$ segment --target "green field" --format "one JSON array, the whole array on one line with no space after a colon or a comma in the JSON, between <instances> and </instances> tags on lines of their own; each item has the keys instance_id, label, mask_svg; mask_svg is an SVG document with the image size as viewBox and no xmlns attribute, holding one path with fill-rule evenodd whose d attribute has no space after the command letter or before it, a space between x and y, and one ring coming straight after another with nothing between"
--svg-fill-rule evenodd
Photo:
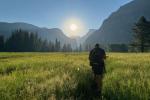
<instances>
[{"instance_id":1,"label":"green field","mask_svg":"<svg viewBox=\"0 0 150 100\"><path fill-rule=\"evenodd\" d=\"M92 98L95 98L91 86L93 81L92 78L92 73L91 68L88 61L88 53L0 53L0 100L92 100ZM107 72L105 75L103 82L103 100L150 100L150 54L148 53L143 54L129 53L109 53L106 62L106 66Z\"/></svg>"}]
</instances>

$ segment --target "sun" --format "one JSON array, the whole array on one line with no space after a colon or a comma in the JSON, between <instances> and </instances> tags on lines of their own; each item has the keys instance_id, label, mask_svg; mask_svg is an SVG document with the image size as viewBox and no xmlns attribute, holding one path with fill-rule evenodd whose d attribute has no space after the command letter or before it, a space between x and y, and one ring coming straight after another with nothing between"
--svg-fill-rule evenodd
<instances>
[{"instance_id":1,"label":"sun","mask_svg":"<svg viewBox=\"0 0 150 100\"><path fill-rule=\"evenodd\" d=\"M76 24L71 24L70 26L70 30L73 31L77 31L78 27Z\"/></svg>"},{"instance_id":2,"label":"sun","mask_svg":"<svg viewBox=\"0 0 150 100\"><path fill-rule=\"evenodd\" d=\"M82 21L76 18L66 18L68 19L64 20L64 22L62 26L62 28L65 34L69 37L77 36L81 36L85 29L84 30L84 26L82 22Z\"/></svg>"}]
</instances>

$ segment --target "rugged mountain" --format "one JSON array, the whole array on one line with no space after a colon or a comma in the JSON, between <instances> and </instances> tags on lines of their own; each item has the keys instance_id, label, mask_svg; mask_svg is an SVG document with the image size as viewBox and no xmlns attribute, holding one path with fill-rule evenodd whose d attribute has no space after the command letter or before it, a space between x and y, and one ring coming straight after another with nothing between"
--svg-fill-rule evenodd
<instances>
[{"instance_id":1,"label":"rugged mountain","mask_svg":"<svg viewBox=\"0 0 150 100\"><path fill-rule=\"evenodd\" d=\"M149 21L150 19L150 0L133 0L133 1L121 7L115 12L111 14L108 18L108 19L105 20L100 28L87 38L85 43L90 44L97 43L97 42L105 44L108 43L130 43L130 42L132 39L133 35L132 28L134 24L135 23L136 23L141 16L145 16Z\"/></svg>"},{"instance_id":2,"label":"rugged mountain","mask_svg":"<svg viewBox=\"0 0 150 100\"><path fill-rule=\"evenodd\" d=\"M91 35L97 30L95 29L89 29L89 30L80 40L81 43L85 42L85 41L89 36L90 38L90 34Z\"/></svg>"},{"instance_id":3,"label":"rugged mountain","mask_svg":"<svg viewBox=\"0 0 150 100\"><path fill-rule=\"evenodd\" d=\"M77 42L78 47L81 45L79 44L83 44L88 37L96 31L96 29L89 29L89 30L84 36L80 37L81 36L71 37L71 38L75 39Z\"/></svg>"},{"instance_id":4,"label":"rugged mountain","mask_svg":"<svg viewBox=\"0 0 150 100\"><path fill-rule=\"evenodd\" d=\"M56 28L50 29L46 28L42 28L35 26L31 24L23 23L10 23L0 22L0 35L2 35L6 38L7 38L11 35L13 31L19 29L26 30L30 32L34 32L38 34L38 36L42 38L43 40L45 39L50 40L54 42L56 39L56 38L61 41L62 44L67 43L65 44L70 43L75 47L76 47L76 43L75 39L71 39L64 35L64 34L60 29Z\"/></svg>"}]
</instances>

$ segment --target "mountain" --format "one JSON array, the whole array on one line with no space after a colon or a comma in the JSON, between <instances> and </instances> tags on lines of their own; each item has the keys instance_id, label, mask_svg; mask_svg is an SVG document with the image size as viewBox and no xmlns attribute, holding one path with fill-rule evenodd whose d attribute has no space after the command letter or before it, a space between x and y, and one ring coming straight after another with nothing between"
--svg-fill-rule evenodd
<instances>
[{"instance_id":1,"label":"mountain","mask_svg":"<svg viewBox=\"0 0 150 100\"><path fill-rule=\"evenodd\" d=\"M82 37L78 36L71 37L71 38L76 40L77 42L78 47L81 45L79 44L83 44L88 37L96 31L96 29L89 29L89 31L83 36Z\"/></svg>"},{"instance_id":2,"label":"mountain","mask_svg":"<svg viewBox=\"0 0 150 100\"><path fill-rule=\"evenodd\" d=\"M88 37L97 30L95 29L89 29L89 31L83 36L82 37L78 36L73 36L69 38L74 39L75 39L77 43L77 44L79 48L80 44L83 44Z\"/></svg>"},{"instance_id":3,"label":"mountain","mask_svg":"<svg viewBox=\"0 0 150 100\"><path fill-rule=\"evenodd\" d=\"M90 38L90 34L91 35L97 30L95 29L89 29L89 30L80 40L81 43L85 42L85 41L89 36Z\"/></svg>"},{"instance_id":4,"label":"mountain","mask_svg":"<svg viewBox=\"0 0 150 100\"><path fill-rule=\"evenodd\" d=\"M56 28L49 29L47 28L42 28L35 26L31 24L25 23L12 23L0 22L0 35L2 35L6 38L7 38L11 35L14 30L20 29L25 30L31 32L37 33L39 37L40 37L44 40L46 39L54 42L56 39L57 38L60 42L61 40L61 44L67 43L65 44L72 43L70 44L74 47L76 47L77 43L76 45L76 41L75 39L71 39L64 35L64 34L60 29Z\"/></svg>"},{"instance_id":5,"label":"mountain","mask_svg":"<svg viewBox=\"0 0 150 100\"><path fill-rule=\"evenodd\" d=\"M85 43L88 44L94 44L98 42L99 43L105 44L110 43L130 43L132 39L133 35L132 28L134 26L134 22L135 24L141 16L145 16L149 21L150 19L150 0L135 0L121 7L115 12L110 15L103 23L101 27L86 39Z\"/></svg>"}]
</instances>

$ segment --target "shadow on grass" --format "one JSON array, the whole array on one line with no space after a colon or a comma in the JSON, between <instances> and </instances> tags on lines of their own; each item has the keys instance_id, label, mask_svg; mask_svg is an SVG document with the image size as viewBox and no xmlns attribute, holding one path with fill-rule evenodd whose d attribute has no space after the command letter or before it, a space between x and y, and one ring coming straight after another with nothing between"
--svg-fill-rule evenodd
<instances>
[{"instance_id":1,"label":"shadow on grass","mask_svg":"<svg viewBox=\"0 0 150 100\"><path fill-rule=\"evenodd\" d=\"M77 72L76 77L77 79L76 83L78 84L74 87L76 88L71 88L73 87L69 86L73 84L66 83L65 86L62 87L62 90L61 87L57 87L55 91L55 96L56 100L101 100L100 98L96 96L96 94L94 86L94 81L92 76L92 72L88 71L80 71L82 72ZM115 87L109 86L107 86L103 87L102 96L103 94L102 100L150 100L145 98L147 97L143 97L137 94L134 93L136 92L135 90L132 94L132 89L130 88L124 87L122 91L122 84L118 84L115 83L113 83L117 85L112 85ZM105 84L104 82L103 84ZM113 84L112 82L111 84Z\"/></svg>"},{"instance_id":2,"label":"shadow on grass","mask_svg":"<svg viewBox=\"0 0 150 100\"><path fill-rule=\"evenodd\" d=\"M96 88L95 85L96 85L92 77L91 73L83 73L85 74L83 78L84 78L84 80L82 79L79 81L77 87L76 87L74 95L75 99L80 100L92 100L97 98L96 95L96 90L95 92Z\"/></svg>"},{"instance_id":3,"label":"shadow on grass","mask_svg":"<svg viewBox=\"0 0 150 100\"><path fill-rule=\"evenodd\" d=\"M85 72L81 71L82 72L77 72L76 76L77 80L76 82L77 84L75 88L70 87L69 83L68 86L66 82L65 84L66 85L62 87L62 90L60 87L56 87L55 94L56 100L67 100L65 99L69 100L67 99L72 100L99 100L97 96L96 98L95 84L94 81L92 77L92 73L89 71Z\"/></svg>"}]
</instances>

